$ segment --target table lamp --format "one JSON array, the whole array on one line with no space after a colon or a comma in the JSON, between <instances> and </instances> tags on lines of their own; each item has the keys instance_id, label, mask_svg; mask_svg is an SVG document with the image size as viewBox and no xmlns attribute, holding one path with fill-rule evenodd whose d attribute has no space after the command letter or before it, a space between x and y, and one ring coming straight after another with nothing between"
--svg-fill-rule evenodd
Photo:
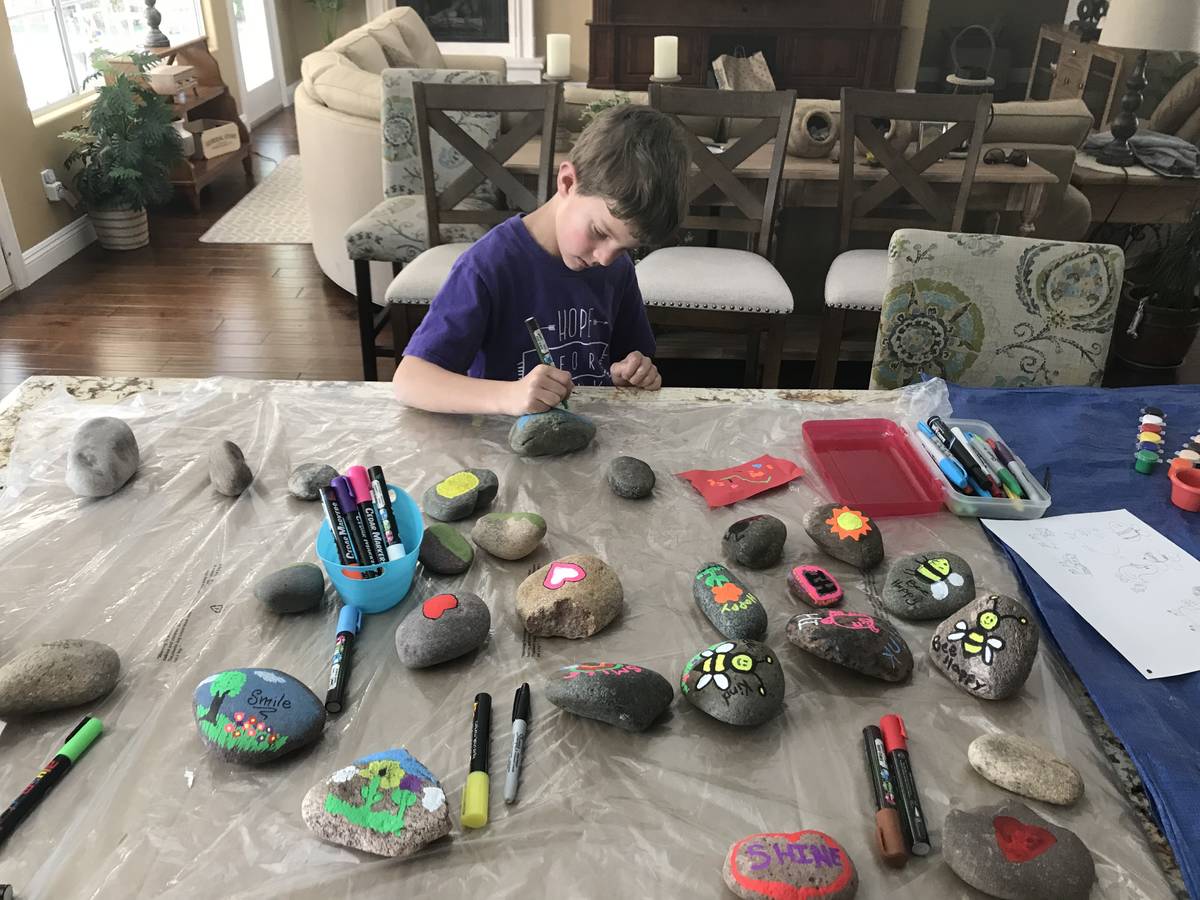
<instances>
[{"instance_id":1,"label":"table lamp","mask_svg":"<svg viewBox=\"0 0 1200 900\"><path fill-rule=\"evenodd\" d=\"M1107 165L1128 166L1136 162L1128 140L1136 133L1138 125L1137 113L1143 99L1142 92L1147 85L1146 72L1148 51L1200 51L1200 4L1192 0L1110 0L1108 12L1103 22L1099 41L1100 45L1139 50L1137 60L1126 82L1126 92L1121 100L1121 110L1110 124L1114 140L1099 151L1096 158Z\"/></svg>"}]
</instances>

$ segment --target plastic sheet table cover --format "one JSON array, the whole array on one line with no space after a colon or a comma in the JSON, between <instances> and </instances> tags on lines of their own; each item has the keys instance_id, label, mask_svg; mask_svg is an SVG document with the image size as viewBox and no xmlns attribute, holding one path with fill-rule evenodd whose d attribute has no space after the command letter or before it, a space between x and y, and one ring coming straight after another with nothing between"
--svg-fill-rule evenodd
<instances>
[{"instance_id":1,"label":"plastic sheet table cover","mask_svg":"<svg viewBox=\"0 0 1200 900\"><path fill-rule=\"evenodd\" d=\"M815 474L726 509L710 511L690 486L668 473L731 465L768 452L806 464L800 427L807 417L903 417L949 412L941 381L833 406L809 401L680 403L669 392L645 402L624 402L601 390L577 392L571 407L598 422L593 446L563 459L527 460L510 454L507 419L438 416L397 409L386 385L271 383L213 379L174 393L148 392L114 405L83 404L61 393L26 414L16 439L6 495L0 500L0 664L37 641L80 636L113 645L124 662L118 690L92 707L9 722L0 735L0 800L16 795L86 710L104 719L106 733L0 851L0 881L13 883L21 900L148 897L722 897L722 860L732 842L752 832L822 828L844 844L861 872L860 898L962 898L982 896L954 877L937 850L947 810L1010 799L971 770L965 748L978 734L1000 730L1024 734L1074 762L1086 781L1086 796L1072 809L1037 806L1040 815L1077 831L1093 852L1099 881L1092 897L1157 900L1170 893L1109 766L1068 695L1068 679L1046 648L1018 697L994 704L964 695L930 665L925 649L933 624L899 623L918 660L911 683L888 686L811 658L786 642L785 621L799 609L785 591L787 565L818 557L799 524L806 508L825 499ZM403 605L367 619L356 648L346 711L331 719L317 744L264 768L235 768L203 750L189 700L199 680L228 666L281 667L324 694L335 620L332 592L319 612L281 619L263 610L250 592L254 580L275 568L314 556L320 508L287 495L290 467L314 459L338 466L375 462L414 496L460 466L487 466L500 475L496 510L537 510L549 523L548 539L532 558L514 563L481 558L458 580L418 576ZM784 563L745 575L770 611L768 641L782 661L787 681L785 713L755 730L738 730L708 718L679 697L661 721L640 735L569 715L545 702L541 683L557 666L588 660L626 661L652 667L675 683L690 656L720 638L693 605L689 582L702 562L720 558L721 534L734 519L771 512L790 525ZM443 780L455 824L451 835L408 861L381 860L320 842L302 824L300 803L308 788L359 756L402 744ZM524 639L514 609L515 588L534 565L581 550L596 553L618 569L627 597L623 616L590 640ZM860 729L888 711L904 715L935 850L898 871L884 868L872 847L873 809L860 751ZM492 608L493 634L480 652L434 669L406 671L396 659L392 633L417 599L448 589L475 591ZM110 499L81 502L64 485L66 451L76 426L101 413L128 419L138 437L143 461L135 479ZM981 587L1014 593L1016 576L976 523L944 514L881 523L889 555L948 546L970 559ZM457 813L468 764L470 700L483 689L493 693L491 822L478 832L460 828ZM509 703L522 680L535 688L519 803L505 808L499 784L510 744ZM258 477L237 501L214 494L207 479L206 447L220 437L240 443ZM659 474L654 498L640 503L616 499L603 480L607 461L621 453L644 457ZM849 608L865 608L882 585L882 571L865 578L833 560L820 559L847 588Z\"/></svg>"}]
</instances>

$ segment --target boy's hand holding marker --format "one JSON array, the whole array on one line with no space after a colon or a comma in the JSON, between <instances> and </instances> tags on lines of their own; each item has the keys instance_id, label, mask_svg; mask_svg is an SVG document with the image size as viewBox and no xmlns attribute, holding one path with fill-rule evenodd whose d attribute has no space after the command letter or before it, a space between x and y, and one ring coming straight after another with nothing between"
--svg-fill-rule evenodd
<instances>
[{"instance_id":1,"label":"boy's hand holding marker","mask_svg":"<svg viewBox=\"0 0 1200 900\"><path fill-rule=\"evenodd\" d=\"M569 372L546 364L540 364L518 381L509 384L511 398L508 411L512 415L519 415L545 412L563 403L572 392L573 382Z\"/></svg>"}]
</instances>

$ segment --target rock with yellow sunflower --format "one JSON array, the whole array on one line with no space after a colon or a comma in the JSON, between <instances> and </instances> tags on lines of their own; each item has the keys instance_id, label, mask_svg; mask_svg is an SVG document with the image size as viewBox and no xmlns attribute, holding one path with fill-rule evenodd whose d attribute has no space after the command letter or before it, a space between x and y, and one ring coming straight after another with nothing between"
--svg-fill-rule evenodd
<instances>
[{"instance_id":1,"label":"rock with yellow sunflower","mask_svg":"<svg viewBox=\"0 0 1200 900\"><path fill-rule=\"evenodd\" d=\"M724 566L714 562L709 562L702 566L696 574L692 583L692 593L696 604L720 634L728 638L762 639L767 629L767 614L760 599L737 576Z\"/></svg>"},{"instance_id":2,"label":"rock with yellow sunflower","mask_svg":"<svg viewBox=\"0 0 1200 900\"><path fill-rule=\"evenodd\" d=\"M340 769L308 791L302 803L301 813L306 824L321 840L380 856L398 858L411 856L430 843L447 835L451 829L451 821L444 791L436 777L406 750L393 749L363 757Z\"/></svg>"},{"instance_id":3,"label":"rock with yellow sunflower","mask_svg":"<svg viewBox=\"0 0 1200 900\"><path fill-rule=\"evenodd\" d=\"M884 554L883 540L877 521L846 504L826 504L814 508L807 513L803 523L806 532L819 549L831 556L864 571L872 569L882 561Z\"/></svg>"}]
</instances>

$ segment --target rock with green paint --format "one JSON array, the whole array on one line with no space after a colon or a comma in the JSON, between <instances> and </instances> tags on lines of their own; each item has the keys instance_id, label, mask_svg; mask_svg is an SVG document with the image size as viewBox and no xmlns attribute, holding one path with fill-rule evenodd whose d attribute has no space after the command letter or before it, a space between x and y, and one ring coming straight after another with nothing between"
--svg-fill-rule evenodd
<instances>
[{"instance_id":1,"label":"rock with green paint","mask_svg":"<svg viewBox=\"0 0 1200 900\"><path fill-rule=\"evenodd\" d=\"M193 712L201 738L205 745L229 761L252 765L265 764L312 743L321 735L326 719L325 705L306 685L286 673L274 669L240 668L226 670L209 676L198 685L193 696Z\"/></svg>"},{"instance_id":2,"label":"rock with green paint","mask_svg":"<svg viewBox=\"0 0 1200 900\"><path fill-rule=\"evenodd\" d=\"M360 758L340 769L308 791L302 802L301 813L306 824L315 835L328 842L384 857L399 858L411 856L430 843L450 834L451 822L445 794L436 777L404 749L393 749Z\"/></svg>"},{"instance_id":3,"label":"rock with green paint","mask_svg":"<svg viewBox=\"0 0 1200 900\"><path fill-rule=\"evenodd\" d=\"M490 513L480 518L475 524L471 533L472 540L480 547L495 557L508 560L522 559L534 551L547 532L546 521L538 514L525 512L508 513Z\"/></svg>"},{"instance_id":4,"label":"rock with green paint","mask_svg":"<svg viewBox=\"0 0 1200 900\"><path fill-rule=\"evenodd\" d=\"M419 551L419 559L427 569L435 573L445 575L457 575L466 572L472 564L475 554L472 545L451 525L443 523L435 523L426 528Z\"/></svg>"}]
</instances>

